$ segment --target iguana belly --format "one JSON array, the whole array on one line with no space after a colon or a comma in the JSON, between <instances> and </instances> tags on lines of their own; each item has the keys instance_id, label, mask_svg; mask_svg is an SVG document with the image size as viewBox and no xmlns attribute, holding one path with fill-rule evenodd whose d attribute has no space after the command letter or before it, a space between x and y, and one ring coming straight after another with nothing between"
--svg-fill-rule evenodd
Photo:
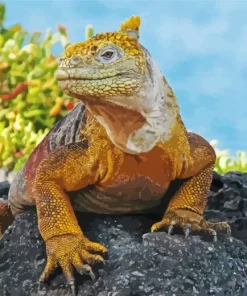
<instances>
[{"instance_id":1,"label":"iguana belly","mask_svg":"<svg viewBox=\"0 0 247 296\"><path fill-rule=\"evenodd\" d=\"M84 212L87 211L102 214L116 214L139 213L156 208L161 204L162 198L167 190L168 184L158 184L144 176L137 176L127 182L118 183L113 186L104 187L102 186L91 186L74 193L70 193L72 206L75 210Z\"/></svg>"}]
</instances>

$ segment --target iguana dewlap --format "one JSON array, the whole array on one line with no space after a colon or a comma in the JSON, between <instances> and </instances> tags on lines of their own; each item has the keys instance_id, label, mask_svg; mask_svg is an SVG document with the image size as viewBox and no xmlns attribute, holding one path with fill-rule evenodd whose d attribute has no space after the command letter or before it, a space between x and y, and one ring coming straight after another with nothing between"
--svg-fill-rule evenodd
<instances>
[{"instance_id":1,"label":"iguana dewlap","mask_svg":"<svg viewBox=\"0 0 247 296\"><path fill-rule=\"evenodd\" d=\"M60 86L67 95L77 98L83 102L79 104L57 124L32 153L23 169L19 171L10 189L9 196L9 203L11 211L14 216L23 211L25 205L36 205L37 209L39 230L46 244L48 261L45 270L41 277L42 282L47 278L59 263L68 281L74 289L73 265L80 273L87 271L93 276L90 264L103 258L92 253L96 251L106 252L106 248L101 244L90 242L84 235L76 220L74 210L111 214L145 212L160 208L162 199L171 182L176 179L188 179L170 201L162 220L152 225L152 231L166 228L170 234L174 226L181 227L187 236L190 232L207 232L216 238L216 231L229 231L229 226L224 222L215 224L204 220L203 215L211 182L215 159L215 152L208 142L198 135L187 132L179 113L179 108L175 95L148 52L138 41L138 34L140 22L140 17L132 17L122 24L119 32L99 34L84 42L71 45L66 49L56 74Z\"/></svg>"}]
</instances>

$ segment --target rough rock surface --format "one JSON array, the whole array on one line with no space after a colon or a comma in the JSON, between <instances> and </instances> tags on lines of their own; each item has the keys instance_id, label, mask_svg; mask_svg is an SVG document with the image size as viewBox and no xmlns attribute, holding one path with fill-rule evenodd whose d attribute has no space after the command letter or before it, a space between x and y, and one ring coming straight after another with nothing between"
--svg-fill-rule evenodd
<instances>
[{"instance_id":1,"label":"rough rock surface","mask_svg":"<svg viewBox=\"0 0 247 296\"><path fill-rule=\"evenodd\" d=\"M215 175L212 190L209 195L208 208L204 215L212 220L226 220L230 222L234 238L220 239L216 243L194 236L186 240L180 235L169 236L165 233L150 233L150 226L156 221L158 217L141 215L131 216L112 216L90 215L78 216L80 224L89 239L103 243L109 250L104 264L95 265L94 270L98 279L93 283L87 275L83 276L77 275L78 295L89 296L167 296L222 295L247 296L246 260L247 256L247 235L244 229L247 196L247 174L228 173L224 176ZM49 285L37 286L38 279L45 265L45 251L44 244L38 233L35 210L30 209L19 216L0 241L0 295L21 295L71 295L69 290L59 269L51 280ZM8 183L0 183L0 197L6 198L8 189Z\"/></svg>"},{"instance_id":2,"label":"rough rock surface","mask_svg":"<svg viewBox=\"0 0 247 296\"><path fill-rule=\"evenodd\" d=\"M213 221L227 221L231 226L232 236L243 241L247 246L247 173L230 172L222 176L215 173L213 182L214 192L210 191L208 201L207 210L205 213L205 217Z\"/></svg>"}]
</instances>

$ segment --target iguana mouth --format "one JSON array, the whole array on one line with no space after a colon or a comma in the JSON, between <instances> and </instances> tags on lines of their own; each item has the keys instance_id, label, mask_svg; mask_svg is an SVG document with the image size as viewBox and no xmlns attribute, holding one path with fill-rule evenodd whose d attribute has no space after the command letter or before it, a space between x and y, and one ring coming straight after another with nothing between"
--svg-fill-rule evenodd
<instances>
[{"instance_id":1,"label":"iguana mouth","mask_svg":"<svg viewBox=\"0 0 247 296\"><path fill-rule=\"evenodd\" d=\"M94 81L99 80L104 80L118 76L122 76L125 74L123 73L114 73L113 75L109 75L104 77L103 78L101 73L98 77L89 77L85 76L87 75L85 71L84 75L85 75L84 77L82 73L82 75L78 77L78 73L69 73L66 69L62 69L60 68L55 72L55 76L58 81L71 80L90 80ZM92 74L90 75L95 75L96 74ZM87 74L89 75L91 74Z\"/></svg>"}]
</instances>

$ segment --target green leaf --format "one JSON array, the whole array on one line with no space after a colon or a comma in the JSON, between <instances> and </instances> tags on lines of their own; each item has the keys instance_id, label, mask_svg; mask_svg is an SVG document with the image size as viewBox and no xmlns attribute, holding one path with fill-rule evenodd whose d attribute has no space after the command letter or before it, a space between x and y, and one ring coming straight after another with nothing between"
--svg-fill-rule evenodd
<instances>
[{"instance_id":1,"label":"green leaf","mask_svg":"<svg viewBox=\"0 0 247 296\"><path fill-rule=\"evenodd\" d=\"M0 3L0 24L2 24L5 18L5 7L4 3Z\"/></svg>"},{"instance_id":2,"label":"green leaf","mask_svg":"<svg viewBox=\"0 0 247 296\"><path fill-rule=\"evenodd\" d=\"M94 33L93 26L91 25L87 25L85 29L85 38L86 40L91 38L92 37Z\"/></svg>"}]
</instances>

